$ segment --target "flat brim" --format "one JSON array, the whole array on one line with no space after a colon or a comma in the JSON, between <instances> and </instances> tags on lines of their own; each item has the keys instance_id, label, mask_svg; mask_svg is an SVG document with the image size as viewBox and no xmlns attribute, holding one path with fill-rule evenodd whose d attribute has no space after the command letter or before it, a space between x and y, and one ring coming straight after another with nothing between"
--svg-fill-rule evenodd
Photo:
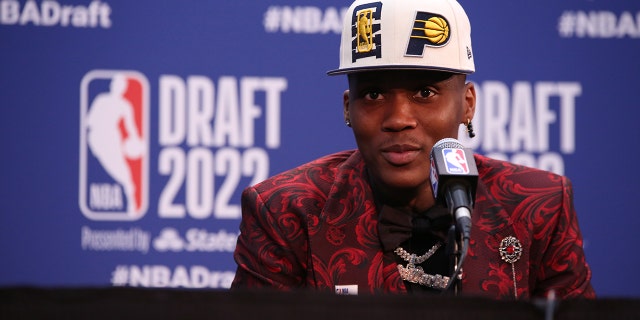
<instances>
[{"instance_id":1,"label":"flat brim","mask_svg":"<svg viewBox=\"0 0 640 320\"><path fill-rule=\"evenodd\" d=\"M435 71L448 72L452 73L465 74L471 74L475 72L475 70L467 70L447 68L432 66L400 65L387 65L383 66L366 66L350 68L344 68L327 71L327 75L331 76L336 75L341 75L360 72L374 71L393 70L414 70Z\"/></svg>"}]
</instances>

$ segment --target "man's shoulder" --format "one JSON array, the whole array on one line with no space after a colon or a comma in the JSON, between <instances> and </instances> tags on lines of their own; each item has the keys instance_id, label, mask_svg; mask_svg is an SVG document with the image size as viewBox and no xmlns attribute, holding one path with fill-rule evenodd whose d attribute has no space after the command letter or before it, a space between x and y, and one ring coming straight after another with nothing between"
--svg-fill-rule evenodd
<instances>
[{"instance_id":1,"label":"man's shoulder","mask_svg":"<svg viewBox=\"0 0 640 320\"><path fill-rule=\"evenodd\" d=\"M254 186L258 192L265 191L272 188L282 186L290 186L296 183L300 189L305 185L312 185L323 188L329 187L332 183L336 175L339 171L347 168L350 164L354 162L354 158L355 150L347 150L327 155L326 155L285 171L277 174L259 183Z\"/></svg>"},{"instance_id":2,"label":"man's shoulder","mask_svg":"<svg viewBox=\"0 0 640 320\"><path fill-rule=\"evenodd\" d=\"M338 152L326 155L308 162L279 174L275 176L283 175L300 174L312 171L321 171L327 174L334 172L339 169L344 165L348 163L350 158L356 153L356 150L348 150L344 151Z\"/></svg>"},{"instance_id":3,"label":"man's shoulder","mask_svg":"<svg viewBox=\"0 0 640 320\"><path fill-rule=\"evenodd\" d=\"M487 157L483 155L475 154L474 156L480 177L485 182L504 183L510 181L525 185L537 186L566 184L570 183L567 177L551 172L528 166L517 164L507 161Z\"/></svg>"},{"instance_id":4,"label":"man's shoulder","mask_svg":"<svg viewBox=\"0 0 640 320\"><path fill-rule=\"evenodd\" d=\"M347 161L355 152L356 154L356 150L346 150L344 151L338 152L321 157L304 164L297 168L301 168L317 166L325 166L338 167Z\"/></svg>"}]
</instances>

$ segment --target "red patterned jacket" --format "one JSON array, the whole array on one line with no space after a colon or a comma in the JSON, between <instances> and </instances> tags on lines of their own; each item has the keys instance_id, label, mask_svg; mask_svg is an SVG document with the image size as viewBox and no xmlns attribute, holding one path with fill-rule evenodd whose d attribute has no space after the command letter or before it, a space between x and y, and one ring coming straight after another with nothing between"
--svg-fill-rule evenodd
<instances>
[{"instance_id":1,"label":"red patterned jacket","mask_svg":"<svg viewBox=\"0 0 640 320\"><path fill-rule=\"evenodd\" d=\"M324 157L273 177L243 191L241 232L234 256L238 266L232 288L270 288L280 290L308 288L324 291L335 291L337 286L357 285L359 294L390 293L406 293L406 288L398 272L396 263L384 259L377 229L378 213L366 175L364 162L359 151L346 151ZM588 297L596 296L590 283L591 272L586 262L582 246L582 239L573 205L571 184L567 178L546 172L476 155L475 159L480 176L472 220L471 245L463 267L462 294L507 299L514 297L512 265L501 260L498 250L502 239L512 235L522 243L522 256L515 264L518 298L544 297L552 288L560 298Z\"/></svg>"}]
</instances>

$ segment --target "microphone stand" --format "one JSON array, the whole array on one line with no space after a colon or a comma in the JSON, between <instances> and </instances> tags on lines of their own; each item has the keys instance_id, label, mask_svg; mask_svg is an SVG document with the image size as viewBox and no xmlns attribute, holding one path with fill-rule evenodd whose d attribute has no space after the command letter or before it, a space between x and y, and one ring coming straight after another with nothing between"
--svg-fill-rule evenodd
<instances>
[{"instance_id":1,"label":"microphone stand","mask_svg":"<svg viewBox=\"0 0 640 320\"><path fill-rule=\"evenodd\" d=\"M450 259L450 267L449 273L451 277L447 286L446 291L453 287L453 294L458 295L462 289L462 265L469 249L470 242L471 222L471 218L470 210L465 207L460 207L455 210L454 215L456 222L449 228L447 238L448 236L447 253Z\"/></svg>"},{"instance_id":2,"label":"microphone stand","mask_svg":"<svg viewBox=\"0 0 640 320\"><path fill-rule=\"evenodd\" d=\"M447 238L447 245L446 250L449 257L449 274L452 278L449 280L454 283L452 286L453 288L452 295L457 296L461 290L461 283L457 276L457 267L460 256L459 248L462 244L460 242L460 237L457 236L457 232L455 224L452 224L448 231Z\"/></svg>"}]
</instances>

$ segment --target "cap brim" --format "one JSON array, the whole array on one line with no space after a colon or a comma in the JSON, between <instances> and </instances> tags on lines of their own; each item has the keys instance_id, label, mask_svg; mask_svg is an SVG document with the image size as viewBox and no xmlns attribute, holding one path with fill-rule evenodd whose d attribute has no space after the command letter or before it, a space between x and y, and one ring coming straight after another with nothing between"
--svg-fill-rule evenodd
<instances>
[{"instance_id":1,"label":"cap brim","mask_svg":"<svg viewBox=\"0 0 640 320\"><path fill-rule=\"evenodd\" d=\"M367 66L350 68L346 68L331 70L327 72L327 75L333 76L334 75L340 75L361 72L373 71L394 70L414 70L435 71L448 72L452 73L465 74L471 74L476 70L466 70L454 69L438 67L422 66L410 65L387 65L385 66Z\"/></svg>"}]
</instances>

